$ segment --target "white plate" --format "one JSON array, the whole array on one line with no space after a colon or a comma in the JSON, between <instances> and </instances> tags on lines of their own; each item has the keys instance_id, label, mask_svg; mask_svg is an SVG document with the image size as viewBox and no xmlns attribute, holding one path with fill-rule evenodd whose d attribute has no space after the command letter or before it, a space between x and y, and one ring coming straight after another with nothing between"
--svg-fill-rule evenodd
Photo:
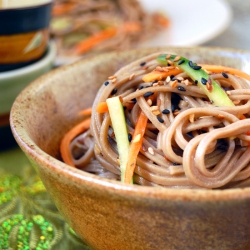
<instances>
[{"instance_id":1,"label":"white plate","mask_svg":"<svg viewBox=\"0 0 250 250\"><path fill-rule=\"evenodd\" d=\"M160 46L167 46L171 45L178 46L190 46L199 45L216 37L226 29L230 23L232 18L232 12L230 7L224 0L139 0L145 8L145 10L150 12L161 11L167 14L171 22L171 26L160 34L140 45L139 47Z\"/></svg>"},{"instance_id":2,"label":"white plate","mask_svg":"<svg viewBox=\"0 0 250 250\"><path fill-rule=\"evenodd\" d=\"M166 14L170 19L171 24L168 28L152 38L138 45L138 47L174 46L190 46L199 45L215 37L224 31L230 23L232 16L232 12L228 4L222 0L138 0L144 7L146 11L151 12L160 11ZM57 66L71 63L79 59L79 58L70 57L64 58L57 57L55 64Z\"/></svg>"}]
</instances>

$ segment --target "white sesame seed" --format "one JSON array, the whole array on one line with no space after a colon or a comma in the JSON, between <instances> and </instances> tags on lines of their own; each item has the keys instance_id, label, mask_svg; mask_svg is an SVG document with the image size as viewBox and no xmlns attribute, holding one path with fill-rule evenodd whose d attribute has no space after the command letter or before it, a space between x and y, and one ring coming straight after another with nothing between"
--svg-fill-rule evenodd
<instances>
[{"instance_id":1,"label":"white sesame seed","mask_svg":"<svg viewBox=\"0 0 250 250\"><path fill-rule=\"evenodd\" d=\"M149 146L148 151L151 155L154 155L154 151L152 147L150 147Z\"/></svg>"}]
</instances>

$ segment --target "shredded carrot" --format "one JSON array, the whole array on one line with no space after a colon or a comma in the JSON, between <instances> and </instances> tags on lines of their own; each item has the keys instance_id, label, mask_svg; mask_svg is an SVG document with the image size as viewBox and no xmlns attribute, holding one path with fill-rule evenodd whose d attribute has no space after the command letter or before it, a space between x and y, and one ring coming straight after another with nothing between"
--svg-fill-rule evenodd
<instances>
[{"instance_id":1,"label":"shredded carrot","mask_svg":"<svg viewBox=\"0 0 250 250\"><path fill-rule=\"evenodd\" d=\"M155 15L154 14L154 19L156 23L157 23L163 27L167 28L168 26L169 28L170 23L170 19L165 16L164 14L158 13Z\"/></svg>"},{"instance_id":2,"label":"shredded carrot","mask_svg":"<svg viewBox=\"0 0 250 250\"><path fill-rule=\"evenodd\" d=\"M92 108L90 107L88 108L87 108L78 112L79 116L80 115L88 116L91 115L92 111Z\"/></svg>"},{"instance_id":3,"label":"shredded carrot","mask_svg":"<svg viewBox=\"0 0 250 250\"><path fill-rule=\"evenodd\" d=\"M60 150L63 161L67 164L71 166L75 167L75 166L71 157L70 150L70 144L73 139L78 135L82 133L87 130L90 126L91 119L89 118L86 119L75 126L65 134L61 142L60 146Z\"/></svg>"},{"instance_id":4,"label":"shredded carrot","mask_svg":"<svg viewBox=\"0 0 250 250\"><path fill-rule=\"evenodd\" d=\"M198 64L204 69L211 72L215 73L219 73L223 72L232 74L243 78L250 81L250 75L242 71L237 69L224 66L216 65ZM160 80L170 75L174 75L178 74L182 72L180 69L176 68L168 71L159 71L155 70L145 75L142 80L145 82L150 82L156 80Z\"/></svg>"},{"instance_id":5,"label":"shredded carrot","mask_svg":"<svg viewBox=\"0 0 250 250\"><path fill-rule=\"evenodd\" d=\"M166 77L172 75L176 75L182 72L182 70L175 68L176 69L172 69L168 71L157 71L155 70L143 76L142 80L145 82L150 82L156 80L161 80Z\"/></svg>"},{"instance_id":6,"label":"shredded carrot","mask_svg":"<svg viewBox=\"0 0 250 250\"><path fill-rule=\"evenodd\" d=\"M96 112L101 113L109 112L108 111L108 106L106 102L102 102L98 103L98 104L96 108Z\"/></svg>"},{"instance_id":7,"label":"shredded carrot","mask_svg":"<svg viewBox=\"0 0 250 250\"><path fill-rule=\"evenodd\" d=\"M219 73L223 72L233 74L235 75L243 78L250 81L250 75L242 71L237 69L224 66L216 65L198 64L204 69L215 73Z\"/></svg>"},{"instance_id":8,"label":"shredded carrot","mask_svg":"<svg viewBox=\"0 0 250 250\"><path fill-rule=\"evenodd\" d=\"M129 22L124 24L120 27L111 27L94 34L94 35L91 36L78 43L73 47L72 52L77 55L83 54L102 42L114 36L118 31L120 29L125 32L138 32L141 30L141 26L140 23L136 22Z\"/></svg>"},{"instance_id":9,"label":"shredded carrot","mask_svg":"<svg viewBox=\"0 0 250 250\"><path fill-rule=\"evenodd\" d=\"M62 3L54 5L52 9L52 15L55 16L59 16L67 13L74 9L76 6L76 4L75 3L65 2L66 3Z\"/></svg>"},{"instance_id":10,"label":"shredded carrot","mask_svg":"<svg viewBox=\"0 0 250 250\"><path fill-rule=\"evenodd\" d=\"M129 152L128 161L125 172L124 181L126 183L131 183L132 178L134 173L134 169L136 165L136 160L139 152L142 145L142 141L146 128L148 119L146 115L141 111L136 124L132 139L130 146Z\"/></svg>"}]
</instances>

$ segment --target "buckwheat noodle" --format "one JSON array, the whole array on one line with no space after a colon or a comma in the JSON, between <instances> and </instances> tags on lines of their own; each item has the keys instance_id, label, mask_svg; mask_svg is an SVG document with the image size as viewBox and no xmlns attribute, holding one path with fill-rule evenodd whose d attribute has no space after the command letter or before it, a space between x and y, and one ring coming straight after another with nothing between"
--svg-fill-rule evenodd
<instances>
[{"instance_id":1,"label":"buckwheat noodle","mask_svg":"<svg viewBox=\"0 0 250 250\"><path fill-rule=\"evenodd\" d=\"M183 72L173 77L168 77L159 81L149 82L143 82L141 77L159 66L155 58L161 53L156 53L134 62L121 69L102 86L96 96L93 106L91 126L90 130L74 139L71 144L71 151L76 165L86 171L108 178L119 180L120 176L119 164L115 138L113 134L111 119L108 112L101 114L95 111L98 103L103 102L108 98L116 95L121 96L122 102L124 106L128 131L133 132L140 109L148 116L148 124L143 141L143 145L138 156L134 174L134 182L141 185L158 186L173 188L210 188L208 189L243 187L250 185L250 152L248 131L250 131L250 89L248 81L236 75L210 72L210 76L227 91L229 98L235 102L235 107L216 107L210 102L199 87ZM156 98L151 104L146 97L148 92L156 93ZM159 113L162 119L156 118ZM239 119L244 115L244 119Z\"/></svg>"}]
</instances>

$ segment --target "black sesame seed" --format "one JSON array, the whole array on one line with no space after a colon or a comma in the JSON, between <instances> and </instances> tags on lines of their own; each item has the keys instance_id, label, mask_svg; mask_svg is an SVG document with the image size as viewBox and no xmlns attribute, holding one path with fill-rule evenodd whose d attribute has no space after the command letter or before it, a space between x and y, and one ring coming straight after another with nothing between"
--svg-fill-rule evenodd
<instances>
[{"instance_id":1,"label":"black sesame seed","mask_svg":"<svg viewBox=\"0 0 250 250\"><path fill-rule=\"evenodd\" d=\"M149 92L151 91L147 92L144 94L144 97L148 97L154 94L154 92Z\"/></svg>"},{"instance_id":2,"label":"black sesame seed","mask_svg":"<svg viewBox=\"0 0 250 250\"><path fill-rule=\"evenodd\" d=\"M195 70L200 70L202 67L198 65L193 65L192 69L193 68Z\"/></svg>"},{"instance_id":3,"label":"black sesame seed","mask_svg":"<svg viewBox=\"0 0 250 250\"><path fill-rule=\"evenodd\" d=\"M105 86L109 85L110 82L109 81L105 81L104 84Z\"/></svg>"},{"instance_id":4,"label":"black sesame seed","mask_svg":"<svg viewBox=\"0 0 250 250\"><path fill-rule=\"evenodd\" d=\"M141 67L145 66L146 62L141 62L140 65Z\"/></svg>"},{"instance_id":5,"label":"black sesame seed","mask_svg":"<svg viewBox=\"0 0 250 250\"><path fill-rule=\"evenodd\" d=\"M111 95L115 95L117 93L117 89L115 88L114 88L111 93Z\"/></svg>"},{"instance_id":6,"label":"black sesame seed","mask_svg":"<svg viewBox=\"0 0 250 250\"><path fill-rule=\"evenodd\" d=\"M128 135L128 139L130 143L132 140L132 136L129 132Z\"/></svg>"},{"instance_id":7,"label":"black sesame seed","mask_svg":"<svg viewBox=\"0 0 250 250\"><path fill-rule=\"evenodd\" d=\"M179 61L178 64L179 65L183 64L185 61L184 59L183 59Z\"/></svg>"},{"instance_id":8,"label":"black sesame seed","mask_svg":"<svg viewBox=\"0 0 250 250\"><path fill-rule=\"evenodd\" d=\"M164 123L164 121L160 116L156 116L158 121L161 123Z\"/></svg>"},{"instance_id":9,"label":"black sesame seed","mask_svg":"<svg viewBox=\"0 0 250 250\"><path fill-rule=\"evenodd\" d=\"M180 165L179 163L173 162L174 167L175 166Z\"/></svg>"},{"instance_id":10,"label":"black sesame seed","mask_svg":"<svg viewBox=\"0 0 250 250\"><path fill-rule=\"evenodd\" d=\"M196 80L193 82L197 85L198 84L198 80Z\"/></svg>"},{"instance_id":11,"label":"black sesame seed","mask_svg":"<svg viewBox=\"0 0 250 250\"><path fill-rule=\"evenodd\" d=\"M222 76L225 78L229 78L229 76L224 72L222 72Z\"/></svg>"},{"instance_id":12,"label":"black sesame seed","mask_svg":"<svg viewBox=\"0 0 250 250\"><path fill-rule=\"evenodd\" d=\"M202 77L201 79L201 83L204 85L206 85L207 81L208 80Z\"/></svg>"},{"instance_id":13,"label":"black sesame seed","mask_svg":"<svg viewBox=\"0 0 250 250\"><path fill-rule=\"evenodd\" d=\"M132 101L135 105L137 101L136 98L133 98L131 101Z\"/></svg>"},{"instance_id":14,"label":"black sesame seed","mask_svg":"<svg viewBox=\"0 0 250 250\"><path fill-rule=\"evenodd\" d=\"M170 75L170 79L173 80L175 76L174 75Z\"/></svg>"},{"instance_id":15,"label":"black sesame seed","mask_svg":"<svg viewBox=\"0 0 250 250\"><path fill-rule=\"evenodd\" d=\"M139 88L139 90L143 89L145 87L141 85Z\"/></svg>"},{"instance_id":16,"label":"black sesame seed","mask_svg":"<svg viewBox=\"0 0 250 250\"><path fill-rule=\"evenodd\" d=\"M170 112L170 110L169 109L165 109L161 112L164 114L169 114Z\"/></svg>"},{"instance_id":17,"label":"black sesame seed","mask_svg":"<svg viewBox=\"0 0 250 250\"><path fill-rule=\"evenodd\" d=\"M176 88L180 91L181 91L185 92L186 90L184 87L180 86L179 86Z\"/></svg>"},{"instance_id":18,"label":"black sesame seed","mask_svg":"<svg viewBox=\"0 0 250 250\"><path fill-rule=\"evenodd\" d=\"M192 61L189 61L188 63L191 68L195 70L200 70L202 67L195 64L194 65Z\"/></svg>"}]
</instances>

